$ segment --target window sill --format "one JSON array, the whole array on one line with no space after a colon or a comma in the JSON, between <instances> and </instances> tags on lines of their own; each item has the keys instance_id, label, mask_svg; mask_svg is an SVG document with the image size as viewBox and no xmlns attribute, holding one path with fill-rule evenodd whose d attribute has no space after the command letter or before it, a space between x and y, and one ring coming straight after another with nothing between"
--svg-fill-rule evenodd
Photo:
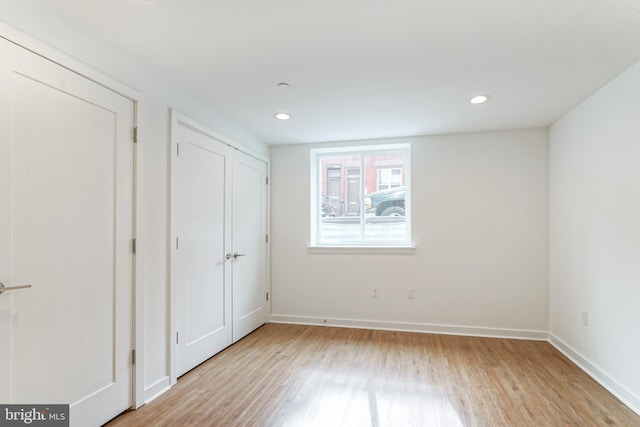
<instances>
[{"instance_id":1,"label":"window sill","mask_svg":"<svg viewBox=\"0 0 640 427\"><path fill-rule=\"evenodd\" d=\"M307 252L311 254L414 254L416 250L415 245L405 245L403 246L308 246Z\"/></svg>"}]
</instances>

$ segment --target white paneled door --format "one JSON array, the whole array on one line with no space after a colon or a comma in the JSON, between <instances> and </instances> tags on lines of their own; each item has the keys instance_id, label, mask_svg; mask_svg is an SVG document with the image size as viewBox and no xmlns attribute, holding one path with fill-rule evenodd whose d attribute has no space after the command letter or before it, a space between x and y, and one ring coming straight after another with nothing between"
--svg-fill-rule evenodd
<instances>
[{"instance_id":1,"label":"white paneled door","mask_svg":"<svg viewBox=\"0 0 640 427\"><path fill-rule=\"evenodd\" d=\"M189 120L174 120L174 152L172 162L172 277L175 335L175 376L180 376L268 321L267 280L267 206L266 163L232 148Z\"/></svg>"},{"instance_id":2,"label":"white paneled door","mask_svg":"<svg viewBox=\"0 0 640 427\"><path fill-rule=\"evenodd\" d=\"M176 150L172 166L172 206L174 242L173 255L173 278L176 324L176 368L178 377L226 347L232 343L231 266L226 257L226 253L231 246L231 235L226 224L231 215L231 184L232 150L211 137L184 125L178 125Z\"/></svg>"},{"instance_id":3,"label":"white paneled door","mask_svg":"<svg viewBox=\"0 0 640 427\"><path fill-rule=\"evenodd\" d=\"M266 280L267 270L267 218L266 214L267 204L267 195L266 184L267 170L265 162L236 151L234 154L233 171L233 250L238 256L233 258L233 342L237 341L266 322L268 318L267 284Z\"/></svg>"},{"instance_id":4,"label":"white paneled door","mask_svg":"<svg viewBox=\"0 0 640 427\"><path fill-rule=\"evenodd\" d=\"M27 284L33 287L0 293L0 403L71 404L71 426L100 425L132 405L132 327L133 147L132 136L134 109L132 101L41 57L0 39L0 209L0 279L6 287Z\"/></svg>"}]
</instances>

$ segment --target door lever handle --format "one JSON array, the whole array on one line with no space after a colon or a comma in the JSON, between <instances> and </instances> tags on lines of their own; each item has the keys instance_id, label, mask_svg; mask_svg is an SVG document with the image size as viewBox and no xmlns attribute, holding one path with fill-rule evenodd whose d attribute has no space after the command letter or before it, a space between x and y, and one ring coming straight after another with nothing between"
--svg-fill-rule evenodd
<instances>
[{"instance_id":1,"label":"door lever handle","mask_svg":"<svg viewBox=\"0 0 640 427\"><path fill-rule=\"evenodd\" d=\"M246 254L243 254L237 252L237 251L232 254L233 253L227 253L225 256L226 259L228 260L232 258L236 259L239 257L246 256Z\"/></svg>"},{"instance_id":2,"label":"door lever handle","mask_svg":"<svg viewBox=\"0 0 640 427\"><path fill-rule=\"evenodd\" d=\"M0 294L6 292L21 289L25 289L30 288L33 286L31 285L20 285L5 287L4 283L0 282Z\"/></svg>"}]
</instances>

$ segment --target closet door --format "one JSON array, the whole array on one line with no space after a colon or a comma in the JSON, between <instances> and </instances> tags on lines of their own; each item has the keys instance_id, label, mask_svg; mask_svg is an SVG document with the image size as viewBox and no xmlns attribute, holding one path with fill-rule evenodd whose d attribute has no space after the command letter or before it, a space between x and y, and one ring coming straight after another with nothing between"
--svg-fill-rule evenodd
<instances>
[{"instance_id":1,"label":"closet door","mask_svg":"<svg viewBox=\"0 0 640 427\"><path fill-rule=\"evenodd\" d=\"M172 219L173 229L172 270L175 303L176 349L176 371L179 376L201 363L232 343L231 262L226 255L231 246L231 184L232 150L214 138L180 123L176 129L177 143L172 164Z\"/></svg>"},{"instance_id":2,"label":"closet door","mask_svg":"<svg viewBox=\"0 0 640 427\"><path fill-rule=\"evenodd\" d=\"M224 138L200 124L178 113L173 111L172 199L172 327L175 333L173 380L246 335L268 321L269 316L267 265L267 164L222 142Z\"/></svg>"},{"instance_id":3,"label":"closet door","mask_svg":"<svg viewBox=\"0 0 640 427\"><path fill-rule=\"evenodd\" d=\"M235 342L268 321L268 317L267 248L267 167L266 163L235 150L233 165L233 248L234 252L233 267L233 341Z\"/></svg>"}]
</instances>

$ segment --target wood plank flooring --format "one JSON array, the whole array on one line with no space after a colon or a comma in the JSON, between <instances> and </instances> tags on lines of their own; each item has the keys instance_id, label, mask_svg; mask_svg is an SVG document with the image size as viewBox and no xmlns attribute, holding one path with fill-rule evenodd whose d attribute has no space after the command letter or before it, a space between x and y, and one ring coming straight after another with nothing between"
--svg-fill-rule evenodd
<instances>
[{"instance_id":1,"label":"wood plank flooring","mask_svg":"<svg viewBox=\"0 0 640 427\"><path fill-rule=\"evenodd\" d=\"M452 336L383 331L277 324L267 324L180 378L176 386L152 402L135 411L125 413L107 425L111 427L136 426L289 426L293 427L428 426L464 427L471 426L640 426L640 417L632 411L546 342Z\"/></svg>"}]
</instances>

